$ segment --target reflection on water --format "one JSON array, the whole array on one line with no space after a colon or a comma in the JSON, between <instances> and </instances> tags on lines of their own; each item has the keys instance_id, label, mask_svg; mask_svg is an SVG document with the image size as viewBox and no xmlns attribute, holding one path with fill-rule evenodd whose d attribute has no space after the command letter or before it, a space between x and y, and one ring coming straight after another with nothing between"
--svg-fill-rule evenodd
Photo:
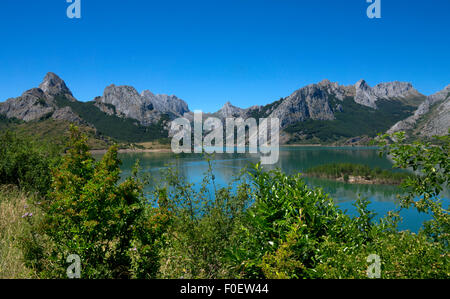
<instances>
[{"instance_id":1,"label":"reflection on water","mask_svg":"<svg viewBox=\"0 0 450 299\"><path fill-rule=\"evenodd\" d=\"M279 161L276 165L264 166L265 169L279 168L288 174L299 173L311 167L328 163L345 162L365 164L373 167L377 166L384 169L392 169L392 164L387 158L380 158L376 149L371 147L340 148L322 147L281 147ZM367 197L372 203L369 207L378 213L379 217L384 216L387 212L396 208L397 196L401 191L398 186L380 185L361 185L314 178L305 178L306 183L313 187L321 187L336 201L341 208L351 215L355 215L356 211L352 204L358 196ZM182 176L192 183L199 184L208 169L208 164L202 155L196 154L175 155L171 153L129 153L118 155L122 161L123 177L130 176L132 167L138 159L143 171L152 175L156 181L162 180L160 170L170 165L176 168ZM252 163L260 162L259 154L236 154L216 154L211 157L216 183L223 186L230 182L245 167ZM412 210L401 212L404 219L401 228L416 231L420 228L422 222L429 217ZM445 191L443 196L448 205L449 192ZM148 189L152 188L151 184Z\"/></svg>"}]
</instances>

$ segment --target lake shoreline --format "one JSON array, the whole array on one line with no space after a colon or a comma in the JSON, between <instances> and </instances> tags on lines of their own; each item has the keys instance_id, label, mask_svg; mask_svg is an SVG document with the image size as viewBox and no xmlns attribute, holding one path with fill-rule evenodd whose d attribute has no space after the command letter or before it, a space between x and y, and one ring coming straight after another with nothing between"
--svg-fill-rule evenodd
<instances>
[{"instance_id":1,"label":"lake shoreline","mask_svg":"<svg viewBox=\"0 0 450 299\"><path fill-rule=\"evenodd\" d=\"M280 145L280 148L286 148L293 147L291 148L300 147L317 147L338 148L376 148L376 146L358 145L359 146L351 145L334 145L314 144L287 144L283 145ZM144 149L131 149L123 148L125 149L120 149L119 148L118 153L168 153L173 152L171 148ZM106 153L108 149L94 149L89 151L93 154L104 154Z\"/></svg>"},{"instance_id":2,"label":"lake shoreline","mask_svg":"<svg viewBox=\"0 0 450 299\"><path fill-rule=\"evenodd\" d=\"M324 144L283 144L285 145L280 145L280 147L319 147L338 148L377 148L377 146L373 145L342 145Z\"/></svg>"},{"instance_id":3,"label":"lake shoreline","mask_svg":"<svg viewBox=\"0 0 450 299\"><path fill-rule=\"evenodd\" d=\"M169 148L161 148L159 149L120 149L119 148L118 153L169 153L173 151ZM96 149L94 150L90 150L90 153L93 154L104 154L109 150L105 149Z\"/></svg>"}]
</instances>

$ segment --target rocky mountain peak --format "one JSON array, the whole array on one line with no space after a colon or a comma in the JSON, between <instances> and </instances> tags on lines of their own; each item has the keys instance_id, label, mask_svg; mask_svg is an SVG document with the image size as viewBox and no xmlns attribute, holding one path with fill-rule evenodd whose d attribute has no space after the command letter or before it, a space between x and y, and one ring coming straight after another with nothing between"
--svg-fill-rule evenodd
<instances>
[{"instance_id":1,"label":"rocky mountain peak","mask_svg":"<svg viewBox=\"0 0 450 299\"><path fill-rule=\"evenodd\" d=\"M355 90L355 102L360 104L366 106L376 109L377 108L376 103L377 99L378 99L374 91L373 90L367 83L364 79L360 79L354 86Z\"/></svg>"},{"instance_id":2,"label":"rocky mountain peak","mask_svg":"<svg viewBox=\"0 0 450 299\"><path fill-rule=\"evenodd\" d=\"M282 128L286 127L297 122L307 120L305 119L322 120L330 120L334 119L332 107L330 107L328 98L330 94L336 95L337 98L342 99L345 92L339 88L338 84L334 84L327 80L325 80L317 84L311 84L296 91L288 97L283 100L270 115L270 117L275 117L279 119Z\"/></svg>"},{"instance_id":3,"label":"rocky mountain peak","mask_svg":"<svg viewBox=\"0 0 450 299\"><path fill-rule=\"evenodd\" d=\"M54 113L59 109L54 100L55 96L62 95L71 101L76 101L71 92L63 80L54 73L48 72L39 86L39 88L33 88L24 92L20 97L9 99L5 102L0 104L0 114L4 114L9 118L13 117L27 122L56 115L56 119L65 119L71 121L78 121L73 113L74 112L63 111L57 114Z\"/></svg>"},{"instance_id":4,"label":"rocky mountain peak","mask_svg":"<svg viewBox=\"0 0 450 299\"><path fill-rule=\"evenodd\" d=\"M141 94L142 97L147 98L151 98L155 97L155 94L153 93L149 90L144 90Z\"/></svg>"},{"instance_id":5,"label":"rocky mountain peak","mask_svg":"<svg viewBox=\"0 0 450 299\"><path fill-rule=\"evenodd\" d=\"M144 90L141 95L147 103L153 105L154 109L162 113L172 114L176 116L182 116L186 113L190 111L186 102L179 98L174 95L157 94L157 95L148 90Z\"/></svg>"},{"instance_id":6,"label":"rocky mountain peak","mask_svg":"<svg viewBox=\"0 0 450 299\"><path fill-rule=\"evenodd\" d=\"M364 79L361 79L355 83L355 88L365 88L369 87L367 83Z\"/></svg>"},{"instance_id":7,"label":"rocky mountain peak","mask_svg":"<svg viewBox=\"0 0 450 299\"><path fill-rule=\"evenodd\" d=\"M245 110L238 107L232 105L230 101L227 101L224 105L217 113L218 114L222 117L224 118L233 117L240 117L244 115L245 111Z\"/></svg>"},{"instance_id":8,"label":"rocky mountain peak","mask_svg":"<svg viewBox=\"0 0 450 299\"><path fill-rule=\"evenodd\" d=\"M144 116L142 107L143 103L143 99L134 87L125 85L121 86L116 86L115 84L111 84L105 88L102 98L97 98L96 103L107 104L115 106L115 108L118 114L121 115L132 118L142 121Z\"/></svg>"},{"instance_id":9,"label":"rocky mountain peak","mask_svg":"<svg viewBox=\"0 0 450 299\"><path fill-rule=\"evenodd\" d=\"M328 86L333 84L330 80L326 79L324 79L317 84L319 86Z\"/></svg>"},{"instance_id":10,"label":"rocky mountain peak","mask_svg":"<svg viewBox=\"0 0 450 299\"><path fill-rule=\"evenodd\" d=\"M364 80L359 80L355 85L356 93L355 100L356 102L369 107L377 108L376 102L381 99L387 99L391 100L395 99L404 101L408 102L413 105L417 105L425 99L425 96L421 94L413 87L411 83L407 82L403 82L397 81L382 83L377 84L374 88L370 87Z\"/></svg>"},{"instance_id":11,"label":"rocky mountain peak","mask_svg":"<svg viewBox=\"0 0 450 299\"><path fill-rule=\"evenodd\" d=\"M416 96L420 95L418 91L413 88L412 84L408 82L403 82L395 81L393 82L381 83L376 85L373 89L376 96L380 98L404 98L408 96Z\"/></svg>"},{"instance_id":12,"label":"rocky mountain peak","mask_svg":"<svg viewBox=\"0 0 450 299\"><path fill-rule=\"evenodd\" d=\"M445 100L449 98L450 90L450 85L448 85L442 90L434 94L427 97L427 101L429 105L432 105L438 102Z\"/></svg>"},{"instance_id":13,"label":"rocky mountain peak","mask_svg":"<svg viewBox=\"0 0 450 299\"><path fill-rule=\"evenodd\" d=\"M223 106L223 108L229 108L236 107L232 105L230 101L227 101Z\"/></svg>"},{"instance_id":14,"label":"rocky mountain peak","mask_svg":"<svg viewBox=\"0 0 450 299\"><path fill-rule=\"evenodd\" d=\"M133 86L118 86L111 84L110 86L106 87L103 96L96 98L96 106L104 112L108 114L116 114L121 116L138 120L142 125L149 125L159 120L162 114L168 114L170 118L175 118L180 116L189 111L187 104L182 100L173 95L156 95L147 89L140 94ZM111 110L111 105L115 107Z\"/></svg>"},{"instance_id":15,"label":"rocky mountain peak","mask_svg":"<svg viewBox=\"0 0 450 299\"><path fill-rule=\"evenodd\" d=\"M42 82L39 86L40 89L50 96L64 95L68 97L70 101L71 100L74 101L75 99L73 97L72 93L67 86L63 80L58 76L54 73L51 72L47 73Z\"/></svg>"}]
</instances>

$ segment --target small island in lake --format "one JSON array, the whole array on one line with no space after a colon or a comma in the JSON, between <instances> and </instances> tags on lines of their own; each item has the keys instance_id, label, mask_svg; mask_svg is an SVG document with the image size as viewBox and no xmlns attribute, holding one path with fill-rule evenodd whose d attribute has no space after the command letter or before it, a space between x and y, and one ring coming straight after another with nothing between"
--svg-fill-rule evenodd
<instances>
[{"instance_id":1,"label":"small island in lake","mask_svg":"<svg viewBox=\"0 0 450 299\"><path fill-rule=\"evenodd\" d=\"M379 184L398 185L408 178L414 177L414 174L406 172L396 172L389 170L384 170L378 167L372 168L366 165L347 163L334 163L330 164L326 164L313 167L305 171L305 176L323 178L346 182L348 183L363 184Z\"/></svg>"}]
</instances>

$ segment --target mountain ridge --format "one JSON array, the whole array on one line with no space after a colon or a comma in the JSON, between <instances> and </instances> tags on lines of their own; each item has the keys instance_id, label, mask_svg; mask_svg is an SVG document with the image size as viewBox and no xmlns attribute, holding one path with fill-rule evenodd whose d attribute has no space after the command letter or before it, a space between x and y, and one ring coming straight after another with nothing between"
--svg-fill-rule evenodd
<instances>
[{"instance_id":1,"label":"mountain ridge","mask_svg":"<svg viewBox=\"0 0 450 299\"><path fill-rule=\"evenodd\" d=\"M235 106L228 102L217 112L206 114L224 119L230 117L254 118L276 117L280 118L280 123L285 143L318 139L336 140L364 135L373 136L377 128L384 131L407 126L410 122L414 123L437 102L442 103L443 97L450 85L443 90L427 97L416 90L411 83L397 81L380 83L371 88L363 78L353 85L341 85L326 79L316 83L310 84L296 90L288 96L266 105L256 105L245 109ZM63 80L54 73L49 72L39 86L26 91L19 97L10 99L0 104L0 113L8 118L16 118L26 122L49 118L87 125L100 130L104 134L114 135L114 138L126 138L127 133L116 134L108 127L119 121L126 130L133 131L133 140L144 140L151 139L150 135L159 137L168 136L170 121L178 117L186 117L192 120L192 114L186 102L174 95L157 95L146 89L139 93L134 87L126 85L117 86L113 83L105 88L103 94L88 102L78 102ZM427 130L434 133L436 125L448 126L447 104L442 107L440 121ZM115 126L116 130L121 130L120 126ZM138 137L142 132L143 138Z\"/></svg>"}]
</instances>

